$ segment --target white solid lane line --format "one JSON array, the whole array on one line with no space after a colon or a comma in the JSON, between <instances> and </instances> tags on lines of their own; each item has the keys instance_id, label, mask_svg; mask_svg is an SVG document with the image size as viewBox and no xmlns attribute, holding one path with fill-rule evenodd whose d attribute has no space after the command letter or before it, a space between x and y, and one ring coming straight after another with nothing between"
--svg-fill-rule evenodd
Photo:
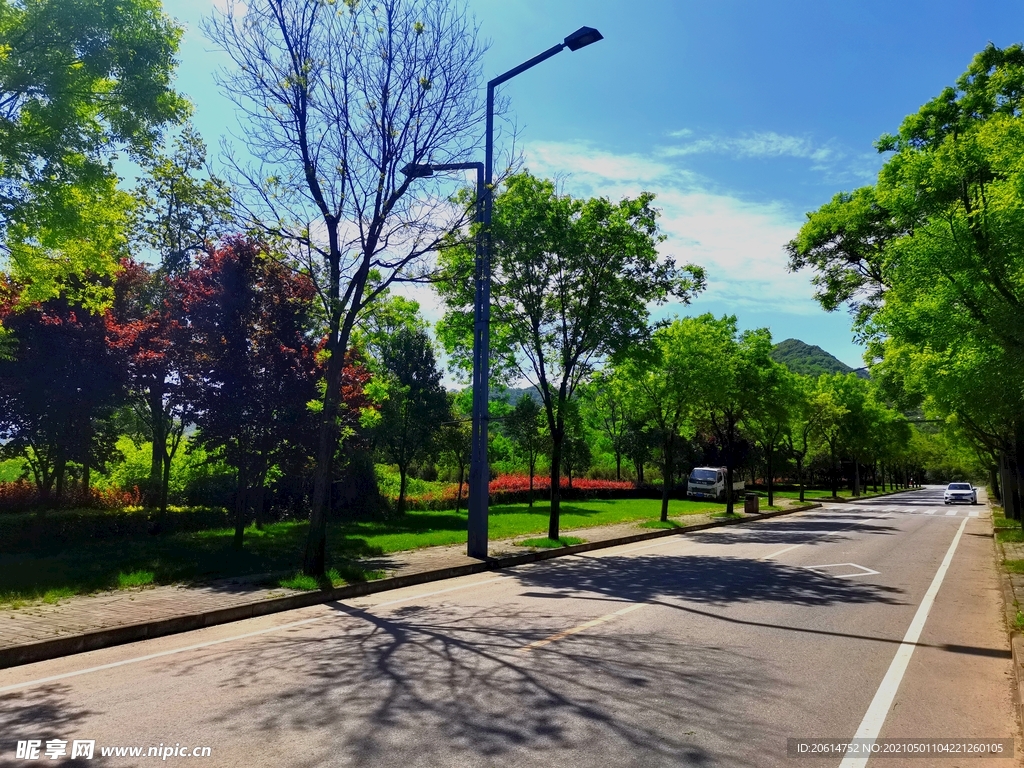
<instances>
[{"instance_id":1,"label":"white solid lane line","mask_svg":"<svg viewBox=\"0 0 1024 768\"><path fill-rule=\"evenodd\" d=\"M878 736L885 721L936 597L950 565L969 518L965 517L961 523L901 643L854 737L856 739L869 739L873 742ZM838 768L863 768L868 763L868 757L845 757Z\"/></svg>"}]
</instances>

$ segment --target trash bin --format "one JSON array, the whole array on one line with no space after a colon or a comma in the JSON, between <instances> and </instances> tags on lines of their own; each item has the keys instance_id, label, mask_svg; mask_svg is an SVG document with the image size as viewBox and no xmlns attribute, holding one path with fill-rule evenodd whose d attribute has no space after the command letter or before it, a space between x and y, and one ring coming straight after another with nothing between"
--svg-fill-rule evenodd
<instances>
[{"instance_id":1,"label":"trash bin","mask_svg":"<svg viewBox=\"0 0 1024 768\"><path fill-rule=\"evenodd\" d=\"M759 514L759 496L755 493L745 493L744 514Z\"/></svg>"}]
</instances>

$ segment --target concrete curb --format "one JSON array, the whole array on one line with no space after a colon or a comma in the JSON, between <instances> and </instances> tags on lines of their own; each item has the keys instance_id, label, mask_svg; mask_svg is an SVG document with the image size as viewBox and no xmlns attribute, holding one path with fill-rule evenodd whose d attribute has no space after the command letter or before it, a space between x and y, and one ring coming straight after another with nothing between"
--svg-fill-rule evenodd
<instances>
[{"instance_id":1,"label":"concrete curb","mask_svg":"<svg viewBox=\"0 0 1024 768\"><path fill-rule=\"evenodd\" d=\"M1005 556L1002 545L996 537L993 526L993 543L997 569L1004 606L1005 621L1010 643L1014 680L1013 695L1018 724L1024 723L1024 634L1016 628L1017 600L1010 575L1002 566ZM990 501L989 506L991 511L992 506Z\"/></svg>"},{"instance_id":2,"label":"concrete curb","mask_svg":"<svg viewBox=\"0 0 1024 768\"><path fill-rule=\"evenodd\" d=\"M277 598L265 599L232 607L121 626L0 649L0 669L12 667L119 645L315 605L452 578L501 569L622 545L787 515L820 507L820 503L811 503L800 507L733 519L719 520L679 529L661 529L605 540L546 550L539 550L485 560L475 563L438 569Z\"/></svg>"}]
</instances>

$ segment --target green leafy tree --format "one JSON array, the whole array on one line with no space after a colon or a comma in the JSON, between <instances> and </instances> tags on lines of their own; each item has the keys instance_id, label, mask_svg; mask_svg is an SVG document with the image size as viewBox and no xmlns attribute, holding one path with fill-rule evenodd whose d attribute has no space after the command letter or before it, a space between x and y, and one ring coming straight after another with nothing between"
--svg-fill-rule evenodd
<instances>
[{"instance_id":1,"label":"green leafy tree","mask_svg":"<svg viewBox=\"0 0 1024 768\"><path fill-rule=\"evenodd\" d=\"M425 457L433 448L440 424L448 419L450 414L448 397L441 383L441 373L437 368L431 341L425 332L403 328L382 344L380 362L388 378L388 396L381 408L381 418L377 430L377 446L386 460L398 466L400 481L397 514L404 515L406 486L409 468L412 463Z\"/></svg>"},{"instance_id":2,"label":"green leafy tree","mask_svg":"<svg viewBox=\"0 0 1024 768\"><path fill-rule=\"evenodd\" d=\"M791 428L794 412L799 405L799 392L796 377L780 364L775 363L762 369L758 386L759 397L756 405L746 419L745 430L764 455L766 466L767 499L769 507L774 504L774 493L775 461L779 448L784 444L787 432Z\"/></svg>"},{"instance_id":3,"label":"green leafy tree","mask_svg":"<svg viewBox=\"0 0 1024 768\"><path fill-rule=\"evenodd\" d=\"M683 433L692 437L693 423L703 382L714 373L720 361L706 354L708 316L700 318L685 318L655 331L649 344L635 348L632 355L616 368L613 380L613 390L625 407L651 424L658 437L661 450L663 484L662 489L661 520L668 520L669 501L673 488L677 449Z\"/></svg>"},{"instance_id":4,"label":"green leafy tree","mask_svg":"<svg viewBox=\"0 0 1024 768\"><path fill-rule=\"evenodd\" d=\"M810 216L790 246L791 267L813 269L821 303L829 310L850 302L856 309L857 330L870 340L869 355L890 399L922 402L941 417L952 417L972 431L989 452L998 455L1013 493L1008 494L1008 513L1015 515L1020 503L1019 478L1024 475L1024 391L1011 383L1024 379L1024 199L1024 51L1019 44L1002 49L990 45L976 56L958 82L905 118L896 134L882 136L875 146L888 157L874 185L837 197Z\"/></svg>"},{"instance_id":5,"label":"green leafy tree","mask_svg":"<svg viewBox=\"0 0 1024 768\"><path fill-rule=\"evenodd\" d=\"M790 421L782 433L782 441L787 453L792 457L796 465L800 502L805 501L805 486L804 479L805 461L811 447L811 437L817 425L820 415L817 401L812 396L815 380L807 376L794 374L792 380L793 406L790 410Z\"/></svg>"},{"instance_id":6,"label":"green leafy tree","mask_svg":"<svg viewBox=\"0 0 1024 768\"><path fill-rule=\"evenodd\" d=\"M206 172L207 147L192 125L186 124L174 140L169 154L155 153L145 161L146 175L133 194L138 203L134 228L137 244L156 253L162 275L181 276L188 270L194 257L203 253L217 240L225 234L231 222L231 198L229 186L216 176Z\"/></svg>"},{"instance_id":7,"label":"green leafy tree","mask_svg":"<svg viewBox=\"0 0 1024 768\"><path fill-rule=\"evenodd\" d=\"M627 437L627 411L609 376L599 371L585 392L583 400L589 421L603 436L611 450L615 462L616 480L621 481L621 464L626 453Z\"/></svg>"},{"instance_id":8,"label":"green leafy tree","mask_svg":"<svg viewBox=\"0 0 1024 768\"><path fill-rule=\"evenodd\" d=\"M727 316L717 319L710 315L704 315L696 319L700 326L700 332L696 334L695 343L700 345L702 355L713 363L701 378L697 402L707 428L720 448L726 468L727 494L727 513L732 515L734 507L732 488L734 470L745 425L764 410L765 382L767 378L776 375L777 365L771 358L771 336L767 329L738 333L735 316Z\"/></svg>"},{"instance_id":9,"label":"green leafy tree","mask_svg":"<svg viewBox=\"0 0 1024 768\"><path fill-rule=\"evenodd\" d=\"M633 465L637 483L641 485L645 485L645 465L650 461L653 447L656 441L649 424L642 418L634 414L629 416L625 419L623 441L625 455Z\"/></svg>"},{"instance_id":10,"label":"green leafy tree","mask_svg":"<svg viewBox=\"0 0 1024 768\"><path fill-rule=\"evenodd\" d=\"M460 509L467 469L471 458L471 441L472 435L469 419L463 409L460 398L454 393L449 395L450 411L447 422L441 425L437 439L437 446L441 459L456 469L457 477L456 514Z\"/></svg>"},{"instance_id":11,"label":"green leafy tree","mask_svg":"<svg viewBox=\"0 0 1024 768\"><path fill-rule=\"evenodd\" d=\"M661 240L650 193L615 203L603 198L583 200L557 194L553 183L523 173L511 177L495 200L492 228L492 324L491 349L500 371L530 380L540 394L551 439L551 507L548 536L557 540L559 533L559 489L566 424L571 401L598 364L650 336L649 306L675 298L684 303L703 286L703 271L695 265L677 269L673 261L659 255L656 246ZM448 351L467 363L471 346L474 296L472 248L464 246L445 249L441 254L442 279L437 286L448 310L437 330Z\"/></svg>"},{"instance_id":12,"label":"green leafy tree","mask_svg":"<svg viewBox=\"0 0 1024 768\"><path fill-rule=\"evenodd\" d=\"M66 292L68 279L114 273L121 253L104 248L124 221L116 221L126 208L126 195L117 191L112 159L123 148L141 158L154 146L165 123L179 121L188 111L188 103L170 87L182 30L163 13L158 0L13 0L0 5L0 192L0 225L14 274L30 287L24 300L44 300ZM86 295L102 304L111 296ZM96 246L96 233L106 242Z\"/></svg>"},{"instance_id":13,"label":"green leafy tree","mask_svg":"<svg viewBox=\"0 0 1024 768\"><path fill-rule=\"evenodd\" d=\"M844 438L850 433L851 405L857 407L856 386L851 382L855 375L822 375L818 378L812 398L814 410L816 414L815 434L823 447L827 449L830 463L830 483L833 497L837 497L839 488L839 462L844 450Z\"/></svg>"},{"instance_id":14,"label":"green leafy tree","mask_svg":"<svg viewBox=\"0 0 1024 768\"><path fill-rule=\"evenodd\" d=\"M545 440L541 430L541 407L537 400L525 392L517 402L510 414L505 417L504 427L526 462L529 476L529 505L532 509L534 499L534 481L538 459L545 446Z\"/></svg>"},{"instance_id":15,"label":"green leafy tree","mask_svg":"<svg viewBox=\"0 0 1024 768\"><path fill-rule=\"evenodd\" d=\"M585 424L580 413L577 402L571 401L565 422L565 431L563 447L561 456L562 464L562 472L566 476L568 489L572 491L572 480L574 475L579 476L586 472L593 465L593 454L588 437Z\"/></svg>"}]
</instances>

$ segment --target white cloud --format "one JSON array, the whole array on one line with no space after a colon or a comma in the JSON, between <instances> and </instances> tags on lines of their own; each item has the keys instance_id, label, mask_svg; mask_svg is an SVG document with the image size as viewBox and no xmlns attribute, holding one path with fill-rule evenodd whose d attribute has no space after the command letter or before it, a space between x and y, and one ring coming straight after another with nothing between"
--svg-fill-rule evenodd
<instances>
[{"instance_id":1,"label":"white cloud","mask_svg":"<svg viewBox=\"0 0 1024 768\"><path fill-rule=\"evenodd\" d=\"M794 237L802 221L801 214L776 201L749 201L719 190L710 181L675 166L672 160L657 153L648 156L633 154L620 155L594 149L590 144L548 142L540 145L526 144L525 153L528 167L538 175L562 178L562 186L572 194L601 195L614 199L648 190L657 194L655 205L663 212L659 223L666 237L660 252L674 257L678 263L697 263L708 270L709 287L693 306L699 311L702 301L724 302L734 312L746 307L803 315L821 313L806 274L789 274L783 245Z\"/></svg>"},{"instance_id":2,"label":"white cloud","mask_svg":"<svg viewBox=\"0 0 1024 768\"><path fill-rule=\"evenodd\" d=\"M662 210L661 226L667 237L661 252L674 256L678 262L691 262L704 266L708 273L708 287L702 299L726 303L731 313L745 307L804 315L821 313L806 275L788 273L784 244L794 237L800 225L800 218L781 204L770 202L748 202L729 195L699 190L662 189L655 202Z\"/></svg>"},{"instance_id":3,"label":"white cloud","mask_svg":"<svg viewBox=\"0 0 1024 768\"><path fill-rule=\"evenodd\" d=\"M536 173L553 176L571 172L576 176L589 177L602 182L650 182L658 180L672 172L671 167L657 159L635 154L615 154L597 149L586 143L537 142L526 145L527 165ZM552 174L549 169L558 169Z\"/></svg>"},{"instance_id":4,"label":"white cloud","mask_svg":"<svg viewBox=\"0 0 1024 768\"><path fill-rule=\"evenodd\" d=\"M668 157L674 157L698 154L724 154L740 158L766 158L791 157L807 159L820 163L841 158L842 154L830 146L818 146L806 138L780 134L770 131L753 133L747 136L735 137L713 136L695 139L686 143L661 148L660 153ZM693 135L693 131L675 131L668 135L677 138L688 138Z\"/></svg>"}]
</instances>

